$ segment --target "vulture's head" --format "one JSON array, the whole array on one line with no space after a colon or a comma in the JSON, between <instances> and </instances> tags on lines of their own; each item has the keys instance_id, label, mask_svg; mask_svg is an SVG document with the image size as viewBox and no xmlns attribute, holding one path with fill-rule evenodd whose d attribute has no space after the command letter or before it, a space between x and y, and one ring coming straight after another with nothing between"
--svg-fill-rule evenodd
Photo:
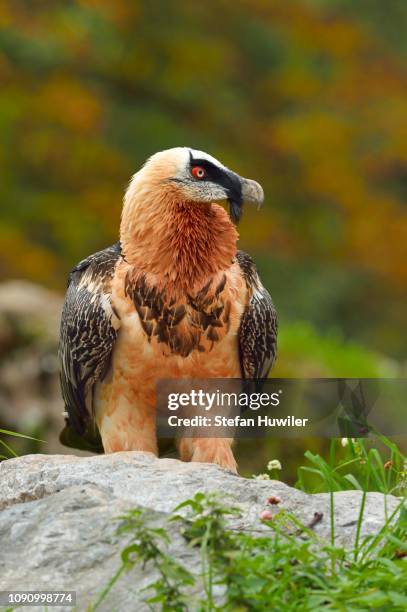
<instances>
[{"instance_id":1,"label":"vulture's head","mask_svg":"<svg viewBox=\"0 0 407 612\"><path fill-rule=\"evenodd\" d=\"M164 202L170 200L193 205L194 203L211 205L213 203L228 201L232 220L237 223L241 217L243 202L249 202L261 207L264 197L262 187L255 181L244 178L229 169L209 154L186 147L178 147L157 153L150 157L141 170L134 175L125 196L125 203L130 205L136 201L147 203L151 200Z\"/></svg>"}]
</instances>

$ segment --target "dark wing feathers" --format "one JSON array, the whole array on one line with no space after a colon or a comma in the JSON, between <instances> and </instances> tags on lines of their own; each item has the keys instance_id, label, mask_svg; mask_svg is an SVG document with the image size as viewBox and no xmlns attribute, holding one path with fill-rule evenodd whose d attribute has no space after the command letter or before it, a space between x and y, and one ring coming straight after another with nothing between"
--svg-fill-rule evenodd
<instances>
[{"instance_id":1,"label":"dark wing feathers","mask_svg":"<svg viewBox=\"0 0 407 612\"><path fill-rule=\"evenodd\" d=\"M61 322L59 354L61 372L60 376L62 393L68 415L65 429L61 435L61 441L69 446L78 446L78 439L84 440L82 447L94 450L100 446L100 437L94 425L92 410L93 389L95 384L104 378L108 370L119 324L117 316L110 302L110 287L116 263L121 254L120 243L92 255L79 263L71 272Z\"/></svg>"},{"instance_id":2,"label":"dark wing feathers","mask_svg":"<svg viewBox=\"0 0 407 612\"><path fill-rule=\"evenodd\" d=\"M277 344L277 317L275 308L270 295L262 285L251 257L242 251L237 251L237 259L251 295L247 308L242 318L239 330L239 347L242 378L263 379L267 377L276 358Z\"/></svg>"}]
</instances>

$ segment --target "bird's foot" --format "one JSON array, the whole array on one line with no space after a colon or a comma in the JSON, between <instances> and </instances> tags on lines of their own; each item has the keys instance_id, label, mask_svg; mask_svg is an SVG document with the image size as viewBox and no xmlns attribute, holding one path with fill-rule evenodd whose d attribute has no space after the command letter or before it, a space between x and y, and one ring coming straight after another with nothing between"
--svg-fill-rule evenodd
<instances>
[{"instance_id":1,"label":"bird's foot","mask_svg":"<svg viewBox=\"0 0 407 612\"><path fill-rule=\"evenodd\" d=\"M231 448L232 440L226 439L201 439L185 439L180 442L180 450L181 458L185 461L208 463L213 463L231 471L237 474L237 464Z\"/></svg>"}]
</instances>

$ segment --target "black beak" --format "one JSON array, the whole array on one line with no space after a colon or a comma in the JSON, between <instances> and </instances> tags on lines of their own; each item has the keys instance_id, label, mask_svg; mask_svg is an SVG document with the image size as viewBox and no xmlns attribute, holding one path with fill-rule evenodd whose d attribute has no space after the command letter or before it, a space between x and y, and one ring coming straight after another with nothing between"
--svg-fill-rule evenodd
<instances>
[{"instance_id":1,"label":"black beak","mask_svg":"<svg viewBox=\"0 0 407 612\"><path fill-rule=\"evenodd\" d=\"M243 203L247 202L256 204L258 209L262 206L264 199L264 193L260 184L255 181L234 175L234 179L232 185L228 190L229 194L228 200L230 209L230 215L232 220L236 225L240 221L243 209Z\"/></svg>"}]
</instances>

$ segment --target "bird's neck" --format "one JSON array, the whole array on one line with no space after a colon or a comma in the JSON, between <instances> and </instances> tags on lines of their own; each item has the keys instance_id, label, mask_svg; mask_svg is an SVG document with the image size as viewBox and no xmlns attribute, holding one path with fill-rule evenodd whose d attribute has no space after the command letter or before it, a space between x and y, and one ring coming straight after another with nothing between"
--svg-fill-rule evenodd
<instances>
[{"instance_id":1,"label":"bird's neck","mask_svg":"<svg viewBox=\"0 0 407 612\"><path fill-rule=\"evenodd\" d=\"M199 287L210 277L230 267L236 253L238 234L226 211L221 206L214 204L209 205L177 200L170 197L161 197L158 202L153 203L133 202L125 204L122 215L121 232L121 243L125 260L133 269L136 275L145 274L152 278L155 282L177 294L187 293Z\"/></svg>"}]
</instances>

